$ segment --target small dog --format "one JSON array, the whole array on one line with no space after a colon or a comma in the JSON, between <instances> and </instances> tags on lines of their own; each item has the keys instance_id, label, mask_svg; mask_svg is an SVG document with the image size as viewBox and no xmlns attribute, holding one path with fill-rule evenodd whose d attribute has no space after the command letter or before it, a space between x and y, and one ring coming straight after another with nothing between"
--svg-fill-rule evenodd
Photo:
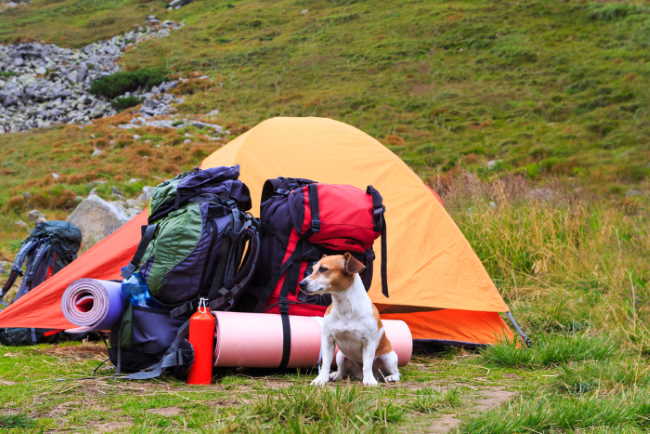
<instances>
[{"instance_id":1,"label":"small dog","mask_svg":"<svg viewBox=\"0 0 650 434\"><path fill-rule=\"evenodd\" d=\"M310 384L322 386L329 381L336 381L346 377L362 378L364 385L371 386L378 385L376 375L388 382L398 382L400 378L397 356L385 334L377 309L370 300L359 274L366 267L348 252L343 255L324 256L314 265L312 273L300 282L300 289L308 294L331 294L332 302L325 314L321 342L322 363L318 375ZM336 354L337 371L330 374L336 344L339 350Z\"/></svg>"}]
</instances>

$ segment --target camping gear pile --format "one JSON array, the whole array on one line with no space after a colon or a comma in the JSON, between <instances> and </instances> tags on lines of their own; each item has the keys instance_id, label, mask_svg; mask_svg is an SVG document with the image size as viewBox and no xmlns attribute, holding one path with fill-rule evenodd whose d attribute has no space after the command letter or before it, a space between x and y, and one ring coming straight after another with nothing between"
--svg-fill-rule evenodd
<instances>
[{"instance_id":1,"label":"camping gear pile","mask_svg":"<svg viewBox=\"0 0 650 434\"><path fill-rule=\"evenodd\" d=\"M38 223L32 232L22 243L18 253L13 263L9 277L2 288L0 294L0 302L4 298L19 277L23 277L13 302L19 299L47 279L69 264L75 259L81 244L81 232L75 225L64 221L47 221ZM0 343L7 345L22 345L35 344L41 342L52 342L60 339L59 330L53 329L13 327L13 328L0 329Z\"/></svg>"},{"instance_id":2,"label":"camping gear pile","mask_svg":"<svg viewBox=\"0 0 650 434\"><path fill-rule=\"evenodd\" d=\"M192 170L157 186L152 194L150 218L141 230L142 238L131 263L121 271L124 278L118 294L116 283L82 278L69 286L62 299L62 310L69 321L82 326L74 331L111 329L110 358L120 372L136 372L131 378L154 378L170 367L183 376L198 351L187 339L188 319L201 301L212 310L227 311L272 312L278 303L282 324L281 359L277 367L287 367L293 347L289 314L322 316L329 300L302 297L297 283L311 272L311 266L323 255L350 251L358 255L370 271L363 276L369 288L372 279L373 241L386 231L381 195L371 186L364 191L352 186L324 184L302 179L275 178L266 182L263 196L261 221L246 213L251 205L248 187L239 180L239 166ZM382 261L386 262L384 243Z\"/></svg>"},{"instance_id":3,"label":"camping gear pile","mask_svg":"<svg viewBox=\"0 0 650 434\"><path fill-rule=\"evenodd\" d=\"M287 287L286 302L289 314L309 304L313 313L320 308L322 301L301 299L290 284L280 286L280 280L293 280L292 273L309 262L296 256L293 260L289 242L328 251L328 246L309 234L312 224L308 182L293 193L271 190L269 194L262 194L265 182L283 175L297 179L313 178L324 185L352 185L365 195L367 186L372 184L381 193L385 217L391 226L385 241L392 255L385 271L390 284L390 299L384 295L380 279L373 279L368 293L380 312L382 320L403 320L408 326L415 340L455 344L486 345L514 336L499 314L510 311L475 253L433 192L403 161L375 139L355 128L340 122L321 118L274 118L258 125L217 150L201 162L200 169L207 170L239 165L244 169L238 179L249 187L252 209L261 210L262 227L250 226L252 232L257 231L260 239L259 252L272 252L270 257L259 253L256 271L244 288L255 288L251 295L246 291L237 291L238 285L225 285L216 291L222 302L233 305L232 311L239 307L262 312L281 312L282 289ZM89 250L68 266L0 313L0 327L35 327L67 329L73 327L59 308L63 292L73 282L83 277L103 280L122 279L120 272L136 255L142 236L140 227L158 224L165 227L165 216L159 221L148 221L147 212L143 212ZM164 289L165 274L176 271L172 255L155 256L147 269L147 251L152 252L156 243L155 238L142 255L141 263L129 268L133 275L122 286L130 286L128 303L134 312L142 305L147 309L133 315L132 332L143 326L134 322L142 317L166 316L177 302L191 312L201 294L188 293L160 308L151 306L156 295L143 284ZM178 350L165 355L165 364L188 354L184 345L184 313L175 335L165 337L166 341L179 341ZM355 238L353 251L360 258L382 230L375 223L373 206L369 235L373 240ZM274 207L261 202L262 197L270 200L269 204L284 203L290 219L263 216ZM158 337L143 329L129 335L127 326L121 338L143 339L153 346ZM283 238L269 249L268 224L274 227L285 225ZM273 275L261 263L269 260L286 264ZM182 237L188 247L200 237L195 230L193 237ZM180 209L170 213L171 218L190 218ZM370 214L370 196L364 196L364 209ZM241 264L248 262L252 254L243 252ZM381 259L380 243L377 239L374 252ZM246 211L236 204L229 208L237 213ZM327 200L319 196L319 205L325 208ZM190 221L198 223L198 213L189 210L195 217ZM127 352L128 339L119 339ZM244 250L250 252L251 234ZM265 280L271 283L262 289L259 283ZM262 290L270 295L263 303ZM248 274L239 267L237 275ZM148 277L149 270L160 277ZM159 353L149 361L160 360ZM168 259L166 266L159 261ZM293 358L289 352L287 363ZM285 276L276 275L281 270Z\"/></svg>"}]
</instances>

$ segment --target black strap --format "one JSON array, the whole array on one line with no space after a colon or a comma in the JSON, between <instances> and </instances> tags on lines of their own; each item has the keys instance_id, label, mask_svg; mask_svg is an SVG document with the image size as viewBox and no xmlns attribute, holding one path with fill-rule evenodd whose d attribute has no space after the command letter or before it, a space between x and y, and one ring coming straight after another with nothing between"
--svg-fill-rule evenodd
<instances>
[{"instance_id":1,"label":"black strap","mask_svg":"<svg viewBox=\"0 0 650 434\"><path fill-rule=\"evenodd\" d=\"M382 292L385 297L389 297L387 273L387 233L385 217L385 207L383 204L383 199L380 194L373 186L369 185L366 192L371 195L373 203L373 223L375 232L381 233L381 268Z\"/></svg>"},{"instance_id":2,"label":"black strap","mask_svg":"<svg viewBox=\"0 0 650 434\"><path fill-rule=\"evenodd\" d=\"M313 183L308 185L309 197L311 214L311 218L310 235L316 233L320 231L320 218L319 209L318 188L318 184Z\"/></svg>"},{"instance_id":3,"label":"black strap","mask_svg":"<svg viewBox=\"0 0 650 434\"><path fill-rule=\"evenodd\" d=\"M38 245L40 241L38 238L34 238L30 236L23 242L19 251L14 260L8 280L5 283L0 294L0 300L13 285L18 276L22 276L22 267L27 257L31 255L34 248Z\"/></svg>"},{"instance_id":4,"label":"black strap","mask_svg":"<svg viewBox=\"0 0 650 434\"><path fill-rule=\"evenodd\" d=\"M153 224L149 225L145 225L141 226L141 240L134 256L129 264L121 269L121 273L124 278L128 279L139 266L143 256L149 244L154 237L158 226L157 224Z\"/></svg>"}]
</instances>

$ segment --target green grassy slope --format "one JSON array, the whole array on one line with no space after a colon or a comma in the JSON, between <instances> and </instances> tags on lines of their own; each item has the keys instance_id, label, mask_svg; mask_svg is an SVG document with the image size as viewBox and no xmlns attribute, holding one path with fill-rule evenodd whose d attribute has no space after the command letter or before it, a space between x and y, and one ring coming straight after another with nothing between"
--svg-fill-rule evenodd
<instances>
[{"instance_id":1,"label":"green grassy slope","mask_svg":"<svg viewBox=\"0 0 650 434\"><path fill-rule=\"evenodd\" d=\"M177 11L165 12L160 1L136 1L37 0L31 5L0 13L0 40L46 40L73 47L126 30L149 14L185 22L185 28L168 38L148 42L131 49L122 60L127 69L150 65L165 66L183 76L195 71L212 77L211 85L185 85L186 101L178 107L183 114L196 115L218 107L222 112L221 119L237 133L273 115L331 116L358 126L385 143L426 179L457 168L473 171L486 179L512 172L537 180L558 176L599 193L624 193L632 186L647 185L650 171L650 124L648 118L650 71L650 6L628 2L614 3L523 1L416 1L390 3L375 1L276 1L195 2ZM75 131L56 129L0 136L0 150L10 157L1 162L0 200L7 202L18 194L47 186L34 184L33 177L45 168L25 163L32 155L49 155L52 141L58 144L59 171L79 171L79 165L68 164L66 154L77 156L89 146L107 148L104 178L126 188L118 177L132 167L120 165L126 149L140 146L121 130L94 126ZM170 165L170 155L180 149L178 138L159 131L150 139L164 148L148 156L156 167ZM71 191L86 190L78 178ZM200 161L181 161L183 167Z\"/></svg>"}]
</instances>

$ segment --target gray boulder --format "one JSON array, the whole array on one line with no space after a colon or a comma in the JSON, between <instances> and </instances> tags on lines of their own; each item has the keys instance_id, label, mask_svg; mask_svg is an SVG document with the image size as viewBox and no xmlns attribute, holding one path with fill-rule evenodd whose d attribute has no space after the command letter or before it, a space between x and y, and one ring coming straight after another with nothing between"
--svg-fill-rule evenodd
<instances>
[{"instance_id":1,"label":"gray boulder","mask_svg":"<svg viewBox=\"0 0 650 434\"><path fill-rule=\"evenodd\" d=\"M78 205L70 215L67 220L79 227L82 233L82 248L86 249L110 234L121 226L141 210L125 207L123 203L106 201L94 194L91 194Z\"/></svg>"}]
</instances>

